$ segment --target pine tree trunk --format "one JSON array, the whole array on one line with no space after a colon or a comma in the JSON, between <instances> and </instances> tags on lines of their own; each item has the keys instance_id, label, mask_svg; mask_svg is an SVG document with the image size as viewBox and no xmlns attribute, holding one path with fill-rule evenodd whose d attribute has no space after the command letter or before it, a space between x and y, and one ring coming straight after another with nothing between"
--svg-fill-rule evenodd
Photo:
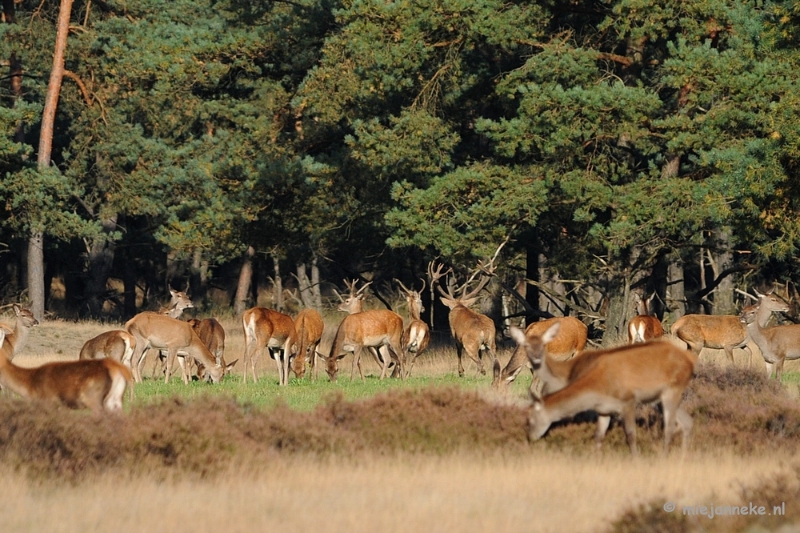
<instances>
[{"instance_id":1,"label":"pine tree trunk","mask_svg":"<svg viewBox=\"0 0 800 533\"><path fill-rule=\"evenodd\" d=\"M669 320L665 315L665 321L672 325L679 318L686 314L686 304L683 265L679 253L674 253L667 259L668 263L667 270L667 285L666 289L665 300L669 313Z\"/></svg>"},{"instance_id":2,"label":"pine tree trunk","mask_svg":"<svg viewBox=\"0 0 800 533\"><path fill-rule=\"evenodd\" d=\"M64 73L64 59L69 28L72 0L61 0L57 29L52 70L50 76L43 113L41 125L37 164L40 171L47 169L50 164L54 131L54 121ZM42 320L44 312L44 275L43 232L39 230L32 230L29 237L28 258L28 290L31 301L31 310L38 321Z\"/></svg>"},{"instance_id":3,"label":"pine tree trunk","mask_svg":"<svg viewBox=\"0 0 800 533\"><path fill-rule=\"evenodd\" d=\"M102 220L103 234L93 241L89 249L88 266L88 273L85 291L90 317L99 318L102 313L107 288L107 284L113 264L116 247L116 242L106 237L117 227L117 216L115 214Z\"/></svg>"},{"instance_id":4,"label":"pine tree trunk","mask_svg":"<svg viewBox=\"0 0 800 533\"><path fill-rule=\"evenodd\" d=\"M253 276L253 258L255 254L255 249L249 245L244 255L236 291L234 305L234 311L237 316L241 315L248 307L248 298Z\"/></svg>"},{"instance_id":5,"label":"pine tree trunk","mask_svg":"<svg viewBox=\"0 0 800 533\"><path fill-rule=\"evenodd\" d=\"M715 255L715 276L733 267L734 263L731 242L731 233L729 227L723 227L713 232L715 244L714 249L719 251ZM730 315L737 314L734 302L734 279L733 275L727 275L718 284L714 293L714 310L713 314L720 315Z\"/></svg>"},{"instance_id":6,"label":"pine tree trunk","mask_svg":"<svg viewBox=\"0 0 800 533\"><path fill-rule=\"evenodd\" d=\"M272 254L273 264L273 270L274 274L273 279L273 304L275 309L281 312L284 310L284 303L282 283L280 268L280 262L278 257L276 254Z\"/></svg>"}]
</instances>

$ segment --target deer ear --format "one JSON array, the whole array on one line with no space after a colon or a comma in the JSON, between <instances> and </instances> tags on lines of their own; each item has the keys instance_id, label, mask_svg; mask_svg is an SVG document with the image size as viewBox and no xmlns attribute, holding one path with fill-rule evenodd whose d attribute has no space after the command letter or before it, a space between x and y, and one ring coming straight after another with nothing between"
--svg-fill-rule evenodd
<instances>
[{"instance_id":1,"label":"deer ear","mask_svg":"<svg viewBox=\"0 0 800 533\"><path fill-rule=\"evenodd\" d=\"M541 338L544 345L552 341L558 333L560 327L560 323L556 322L543 334Z\"/></svg>"},{"instance_id":2,"label":"deer ear","mask_svg":"<svg viewBox=\"0 0 800 533\"><path fill-rule=\"evenodd\" d=\"M509 335L518 345L522 345L526 343L527 339L523 331L515 326L511 326L509 329Z\"/></svg>"}]
</instances>

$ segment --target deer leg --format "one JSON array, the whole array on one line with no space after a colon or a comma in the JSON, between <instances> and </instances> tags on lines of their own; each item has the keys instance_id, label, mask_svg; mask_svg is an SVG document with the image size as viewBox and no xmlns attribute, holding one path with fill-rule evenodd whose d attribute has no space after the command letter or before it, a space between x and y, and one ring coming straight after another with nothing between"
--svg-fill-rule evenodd
<instances>
[{"instance_id":1,"label":"deer leg","mask_svg":"<svg viewBox=\"0 0 800 533\"><path fill-rule=\"evenodd\" d=\"M603 444L603 441L609 427L611 420L611 416L605 415L599 415L597 421L597 425L595 433L595 442L597 448L601 448Z\"/></svg>"},{"instance_id":2,"label":"deer leg","mask_svg":"<svg viewBox=\"0 0 800 533\"><path fill-rule=\"evenodd\" d=\"M785 359L781 358L776 364L776 378L780 384L781 381L783 369Z\"/></svg>"},{"instance_id":3,"label":"deer leg","mask_svg":"<svg viewBox=\"0 0 800 533\"><path fill-rule=\"evenodd\" d=\"M167 360L165 376L165 384L169 382L171 375L172 368L177 354L177 350L170 348L168 353Z\"/></svg>"},{"instance_id":4,"label":"deer leg","mask_svg":"<svg viewBox=\"0 0 800 533\"><path fill-rule=\"evenodd\" d=\"M274 352L270 349L271 356L274 360L276 364L277 369L279 376L279 385L282 386L284 385L284 373L283 369L282 360L280 357L280 350Z\"/></svg>"},{"instance_id":5,"label":"deer leg","mask_svg":"<svg viewBox=\"0 0 800 533\"><path fill-rule=\"evenodd\" d=\"M675 418L676 422L676 427L682 432L682 451L684 452L687 450L691 432L693 426L693 422L692 418L680 405L677 409Z\"/></svg>"},{"instance_id":6,"label":"deer leg","mask_svg":"<svg viewBox=\"0 0 800 533\"><path fill-rule=\"evenodd\" d=\"M727 344L724 348L725 352L730 364L733 366L735 363L733 355L733 347L728 345Z\"/></svg>"},{"instance_id":7,"label":"deer leg","mask_svg":"<svg viewBox=\"0 0 800 533\"><path fill-rule=\"evenodd\" d=\"M766 374L768 379L772 377L773 370L774 364L767 361L765 361L766 369Z\"/></svg>"},{"instance_id":8,"label":"deer leg","mask_svg":"<svg viewBox=\"0 0 800 533\"><path fill-rule=\"evenodd\" d=\"M136 347L133 354L131 358L131 368L134 379L137 383L142 383L141 370L141 362L143 358L146 347L144 345L144 339L140 343L137 338ZM139 344L141 344L144 346L140 349Z\"/></svg>"},{"instance_id":9,"label":"deer leg","mask_svg":"<svg viewBox=\"0 0 800 533\"><path fill-rule=\"evenodd\" d=\"M357 346L353 353L353 360L351 368L351 382L354 378L354 373L356 366L357 366L362 383L364 379L361 363L360 360L363 346Z\"/></svg>"},{"instance_id":10,"label":"deer leg","mask_svg":"<svg viewBox=\"0 0 800 533\"><path fill-rule=\"evenodd\" d=\"M283 381L282 385L288 385L289 373L290 368L291 348L290 343L287 341L282 351L283 358L281 359L282 365Z\"/></svg>"},{"instance_id":11,"label":"deer leg","mask_svg":"<svg viewBox=\"0 0 800 533\"><path fill-rule=\"evenodd\" d=\"M463 345L459 344L457 346L458 369L458 373L459 377L463 377L464 375L464 369L463 365L462 360Z\"/></svg>"},{"instance_id":12,"label":"deer leg","mask_svg":"<svg viewBox=\"0 0 800 533\"><path fill-rule=\"evenodd\" d=\"M632 402L624 406L622 416L623 414L623 423L627 441L631 452L634 456L638 455L638 451L636 441L635 405L636 403Z\"/></svg>"},{"instance_id":13,"label":"deer leg","mask_svg":"<svg viewBox=\"0 0 800 533\"><path fill-rule=\"evenodd\" d=\"M188 385L189 381L187 370L187 366L189 366L189 362L187 361L187 357L179 355L177 357L182 372L182 376L184 383Z\"/></svg>"}]
</instances>

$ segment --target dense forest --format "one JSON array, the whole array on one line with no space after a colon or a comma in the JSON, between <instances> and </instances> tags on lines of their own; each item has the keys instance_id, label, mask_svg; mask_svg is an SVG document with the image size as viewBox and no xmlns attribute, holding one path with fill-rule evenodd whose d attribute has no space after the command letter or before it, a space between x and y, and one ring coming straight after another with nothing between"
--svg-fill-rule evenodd
<instances>
[{"instance_id":1,"label":"dense forest","mask_svg":"<svg viewBox=\"0 0 800 533\"><path fill-rule=\"evenodd\" d=\"M163 297L169 285L188 287L195 300L210 306L212 290L237 312L254 304L257 288L280 280L308 305L319 305L319 284L363 277L385 294L393 278L416 284L434 258L463 275L494 256L496 302L516 286L526 302L528 315L575 313L608 338L616 338L631 312L631 291L656 292L658 313L668 319L692 311L731 313L741 302L735 290L793 282L800 231L798 216L800 5L795 2L639 0L544 2L480 0L295 0L255 2L236 0L3 0L0 58L7 70L0 86L0 296L4 303L28 299L36 313L57 309L66 316L127 318ZM52 125L46 122L49 98L56 103ZM56 280L64 290L58 303L52 289Z\"/></svg>"}]
</instances>

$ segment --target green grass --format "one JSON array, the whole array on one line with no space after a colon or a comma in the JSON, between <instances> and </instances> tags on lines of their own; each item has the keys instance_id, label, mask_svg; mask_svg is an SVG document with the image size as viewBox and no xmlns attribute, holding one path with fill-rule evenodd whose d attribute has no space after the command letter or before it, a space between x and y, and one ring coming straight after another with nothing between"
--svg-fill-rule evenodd
<instances>
[{"instance_id":1,"label":"green grass","mask_svg":"<svg viewBox=\"0 0 800 533\"><path fill-rule=\"evenodd\" d=\"M346 376L332 383L326 376L314 380L292 378L287 387L280 387L272 375L261 377L255 385L251 380L244 384L241 375L229 375L219 384L194 381L185 386L179 377L173 378L168 385L161 380L146 379L143 383L135 384L134 405L143 405L157 403L166 399L177 398L194 400L209 396L233 397L240 404L250 404L259 408L269 408L280 404L302 411L310 411L330 398L341 394L345 400L362 400L392 389L415 389L456 386L468 389L489 388L491 378L487 376L467 376L460 378L455 374L433 377L412 377L406 380L390 379L379 380L377 376L366 376L363 382L358 378L352 381ZM512 394L524 395L530 379L521 378L512 388Z\"/></svg>"}]
</instances>

